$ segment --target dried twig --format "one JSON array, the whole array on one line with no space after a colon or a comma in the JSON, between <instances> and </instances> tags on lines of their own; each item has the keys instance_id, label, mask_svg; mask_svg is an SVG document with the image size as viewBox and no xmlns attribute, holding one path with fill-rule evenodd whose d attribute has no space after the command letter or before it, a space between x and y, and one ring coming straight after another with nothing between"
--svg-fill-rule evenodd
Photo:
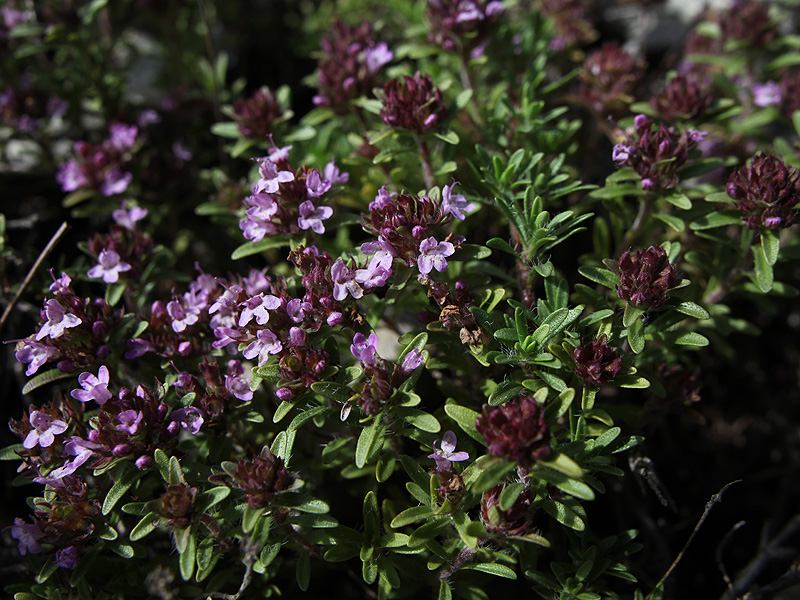
<instances>
[{"instance_id":1,"label":"dried twig","mask_svg":"<svg viewBox=\"0 0 800 600\"><path fill-rule=\"evenodd\" d=\"M725 593L722 600L732 600L745 594L764 570L776 559L785 559L795 554L794 552L788 552L783 546L790 538L800 532L800 514L791 519L771 541L762 543L757 555L750 562L739 574L735 581ZM793 566L788 572L772 585L789 582L786 587L798 578L797 567ZM763 594L766 589L748 594L748 598L769 597Z\"/></svg>"},{"instance_id":2,"label":"dried twig","mask_svg":"<svg viewBox=\"0 0 800 600\"><path fill-rule=\"evenodd\" d=\"M722 554L733 534L745 525L746 521L740 521L734 525L728 533L724 537L718 546L715 555L717 565L721 572L724 580L730 590L733 586L732 581L724 565Z\"/></svg>"},{"instance_id":3,"label":"dried twig","mask_svg":"<svg viewBox=\"0 0 800 600\"><path fill-rule=\"evenodd\" d=\"M0 330L10 314L13 308L19 300L27 286L28 286L34 275L46 257L53 249L61 237L66 231L68 227L66 220L61 225L41 252L31 268L14 296L6 307L0 319Z\"/></svg>"},{"instance_id":4,"label":"dried twig","mask_svg":"<svg viewBox=\"0 0 800 600\"><path fill-rule=\"evenodd\" d=\"M656 585L656 588L660 587L665 581L677 566L680 561L693 541L700 528L707 518L714 506L720 501L723 494L728 488L736 483L743 481L741 480L736 480L725 485L718 493L714 494L706 504L704 511L686 542L676 558ZM648 599L652 593L648 595Z\"/></svg>"}]
</instances>

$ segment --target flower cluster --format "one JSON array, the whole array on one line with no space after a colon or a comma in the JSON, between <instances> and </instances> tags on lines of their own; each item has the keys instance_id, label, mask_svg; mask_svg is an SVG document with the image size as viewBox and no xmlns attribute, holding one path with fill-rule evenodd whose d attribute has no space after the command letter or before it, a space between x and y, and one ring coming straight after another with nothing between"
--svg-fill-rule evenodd
<instances>
[{"instance_id":1,"label":"flower cluster","mask_svg":"<svg viewBox=\"0 0 800 600\"><path fill-rule=\"evenodd\" d=\"M276 125L291 117L291 113L284 108L269 87L264 86L257 90L248 98L237 98L233 104L234 117L238 125L239 132L245 137L266 140L273 132Z\"/></svg>"},{"instance_id":2,"label":"flower cluster","mask_svg":"<svg viewBox=\"0 0 800 600\"><path fill-rule=\"evenodd\" d=\"M749 228L779 229L791 226L797 215L796 207L800 199L800 174L797 169L786 165L780 158L772 154L759 153L752 158L749 166L738 167L729 177L726 189L728 195L736 201L736 207L742 214L743 223Z\"/></svg>"},{"instance_id":3,"label":"flower cluster","mask_svg":"<svg viewBox=\"0 0 800 600\"><path fill-rule=\"evenodd\" d=\"M443 121L447 113L440 90L434 85L431 76L417 73L412 77L406 76L389 81L383 88L381 118L388 125L398 128L418 133L422 133L433 129Z\"/></svg>"},{"instance_id":4,"label":"flower cluster","mask_svg":"<svg viewBox=\"0 0 800 600\"><path fill-rule=\"evenodd\" d=\"M584 381L587 386L598 387L612 380L620 370L622 359L615 350L608 346L606 334L600 336L587 343L579 345L572 353L572 357L576 365L576 372Z\"/></svg>"},{"instance_id":5,"label":"flower cluster","mask_svg":"<svg viewBox=\"0 0 800 600\"><path fill-rule=\"evenodd\" d=\"M235 473L232 478L234 486L243 492L244 499L248 505L254 508L264 508L273 496L287 489L291 483L292 477L286 468L283 459L273 454L268 447L264 447L259 455L250 460L243 459L238 462Z\"/></svg>"},{"instance_id":6,"label":"flower cluster","mask_svg":"<svg viewBox=\"0 0 800 600\"><path fill-rule=\"evenodd\" d=\"M710 81L703 76L693 72L677 75L670 80L665 87L651 98L650 104L662 120L668 122L674 122L679 119L692 120L703 116L709 108L712 102L712 89Z\"/></svg>"},{"instance_id":7,"label":"flower cluster","mask_svg":"<svg viewBox=\"0 0 800 600\"><path fill-rule=\"evenodd\" d=\"M452 255L461 244L462 238L450 235L441 242L433 234L439 226L454 219L464 220L466 211L470 211L475 207L461 195L453 194L454 183L443 188L441 200L435 200L427 196L422 197L391 193L384 187L380 189L375 199L369 206L369 215L362 215L362 225L365 231L377 236L377 242L367 242L360 247L363 253L383 257L388 256L402 260L409 265L416 265L423 276L434 270L441 272L448 268L446 258Z\"/></svg>"},{"instance_id":8,"label":"flower cluster","mask_svg":"<svg viewBox=\"0 0 800 600\"><path fill-rule=\"evenodd\" d=\"M350 348L352 355L360 361L363 370L364 382L357 386L358 395L357 402L362 411L368 415L375 415L388 403L396 389L411 376L414 371L423 364L425 357L421 351L413 350L405 354L401 363L394 364L380 357L377 352L378 340L377 335L373 333L368 337L360 333L356 333Z\"/></svg>"},{"instance_id":9,"label":"flower cluster","mask_svg":"<svg viewBox=\"0 0 800 600\"><path fill-rule=\"evenodd\" d=\"M245 216L239 224L245 238L252 241L259 241L266 237L294 233L303 230L310 230L318 234L324 233L325 227L323 222L332 216L333 209L321 204L322 196L334 186L348 181L348 174L340 172L333 161L327 164L322 173L304 166L297 172L288 163L288 152L291 147L273 149L268 156L255 159L259 166L260 179L252 186L251 195L245 199Z\"/></svg>"},{"instance_id":10,"label":"flower cluster","mask_svg":"<svg viewBox=\"0 0 800 600\"><path fill-rule=\"evenodd\" d=\"M635 59L615 42L609 42L587 56L579 76L581 83L578 92L578 100L595 114L603 118L610 116L617 118L627 113L628 107L635 99L645 72L643 63Z\"/></svg>"},{"instance_id":11,"label":"flower cluster","mask_svg":"<svg viewBox=\"0 0 800 600\"><path fill-rule=\"evenodd\" d=\"M496 0L489 1L483 0L427 0L427 16L430 23L429 40L450 52L458 52L471 58L482 57L493 24L504 11L504 5Z\"/></svg>"},{"instance_id":12,"label":"flower cluster","mask_svg":"<svg viewBox=\"0 0 800 600\"><path fill-rule=\"evenodd\" d=\"M68 103L60 97L47 95L37 91L25 84L17 88L10 87L0 92L0 125L11 128L21 133L31 134L40 130L53 120L66 114L68 107Z\"/></svg>"},{"instance_id":13,"label":"flower cluster","mask_svg":"<svg viewBox=\"0 0 800 600\"><path fill-rule=\"evenodd\" d=\"M618 271L621 284L616 287L618 296L623 300L636 307L645 308L656 308L662 305L666 300L666 292L676 284L677 272L674 265L670 263L666 252L663 247L653 245L645 250L639 250L633 253L628 250L621 255L618 264Z\"/></svg>"},{"instance_id":14,"label":"flower cluster","mask_svg":"<svg viewBox=\"0 0 800 600\"><path fill-rule=\"evenodd\" d=\"M583 46L592 42L598 37L598 32L588 18L588 5L580 0L539 0L538 6L542 13L552 20L555 32L555 36L549 46L554 50L560 50L577 46Z\"/></svg>"},{"instance_id":15,"label":"flower cluster","mask_svg":"<svg viewBox=\"0 0 800 600\"><path fill-rule=\"evenodd\" d=\"M612 157L617 165L631 167L640 175L642 190L673 189L678 183L677 171L688 159L689 151L694 149L699 141L705 138L705 133L694 130L678 131L661 123L654 131L652 122L644 115L640 114L634 120L636 138L631 137L625 142L614 146Z\"/></svg>"},{"instance_id":16,"label":"flower cluster","mask_svg":"<svg viewBox=\"0 0 800 600\"><path fill-rule=\"evenodd\" d=\"M531 519L533 509L531 505L533 499L530 488L524 489L519 495L512 506L507 510L503 510L500 506L500 496L509 484L502 483L494 486L484 493L481 498L480 515L481 521L488 532L492 534L506 536L520 536L532 529Z\"/></svg>"},{"instance_id":17,"label":"flower cluster","mask_svg":"<svg viewBox=\"0 0 800 600\"><path fill-rule=\"evenodd\" d=\"M115 310L100 297L89 301L79 298L71 289L71 278L65 273L49 287L54 297L46 300L41 313L42 323L36 333L19 342L15 355L17 360L28 365L26 374L30 376L36 373L41 366L48 362L57 361L57 368L65 373L94 365L99 361L110 355L112 350L107 343L107 334L119 321L122 312Z\"/></svg>"},{"instance_id":18,"label":"flower cluster","mask_svg":"<svg viewBox=\"0 0 800 600\"><path fill-rule=\"evenodd\" d=\"M550 436L544 421L544 414L534 397L522 396L518 399L497 407L484 406L482 413L476 419L475 427L486 441L489 452L493 456L505 458L518 462L520 467L528 469L536 460L545 460L551 453Z\"/></svg>"},{"instance_id":19,"label":"flower cluster","mask_svg":"<svg viewBox=\"0 0 800 600\"><path fill-rule=\"evenodd\" d=\"M132 154L137 141L138 126L114 122L109 129L109 137L99 144L83 141L75 142L74 149L77 158L70 159L60 166L57 178L64 192L70 192L81 189L99 190L105 197L124 193L132 180L132 175L128 170Z\"/></svg>"},{"instance_id":20,"label":"flower cluster","mask_svg":"<svg viewBox=\"0 0 800 600\"><path fill-rule=\"evenodd\" d=\"M339 114L347 114L350 110L350 101L363 95L371 95L372 89L378 81L378 76L383 66L393 59L393 54L384 42L376 43L371 25L366 21L353 27L338 19L332 27L330 34L322 40L322 55L318 67L318 93L313 100L315 105L329 107Z\"/></svg>"}]
</instances>

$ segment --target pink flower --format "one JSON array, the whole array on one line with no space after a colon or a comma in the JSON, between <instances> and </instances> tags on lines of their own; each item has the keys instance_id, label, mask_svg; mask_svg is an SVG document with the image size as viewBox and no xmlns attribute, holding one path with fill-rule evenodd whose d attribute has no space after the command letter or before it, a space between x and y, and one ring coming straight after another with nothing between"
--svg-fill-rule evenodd
<instances>
[{"instance_id":1,"label":"pink flower","mask_svg":"<svg viewBox=\"0 0 800 600\"><path fill-rule=\"evenodd\" d=\"M243 309L240 316L238 324L239 327L245 327L255 316L256 322L260 325L265 325L269 320L269 310L273 310L281 307L281 301L278 297L270 295L264 295L263 293L253 296L242 303Z\"/></svg>"},{"instance_id":2,"label":"pink flower","mask_svg":"<svg viewBox=\"0 0 800 600\"><path fill-rule=\"evenodd\" d=\"M422 241L419 248L420 254L418 258L418 267L421 273L426 275L434 269L441 272L447 269L448 265L444 257L451 256L455 251L453 244L449 242L439 242L432 236Z\"/></svg>"},{"instance_id":3,"label":"pink flower","mask_svg":"<svg viewBox=\"0 0 800 600\"><path fill-rule=\"evenodd\" d=\"M67 423L62 420L52 418L49 414L38 411L34 411L30 414L29 421L33 428L28 434L23 442L23 447L27 449L31 449L38 445L43 448L48 447L54 442L55 436L64 432L67 428Z\"/></svg>"},{"instance_id":4,"label":"pink flower","mask_svg":"<svg viewBox=\"0 0 800 600\"><path fill-rule=\"evenodd\" d=\"M438 440L433 443L434 452L427 457L436 461L438 471L450 471L451 466L451 462L457 462L464 461L469 459L469 454L463 451L459 452L454 452L457 441L456 434L452 431L447 431L444 435L438 450L436 447Z\"/></svg>"},{"instance_id":5,"label":"pink flower","mask_svg":"<svg viewBox=\"0 0 800 600\"><path fill-rule=\"evenodd\" d=\"M200 430L204 422L203 416L200 410L194 407L187 407L172 411L170 417L173 422L179 423L181 427L192 435L196 435Z\"/></svg>"},{"instance_id":6,"label":"pink flower","mask_svg":"<svg viewBox=\"0 0 800 600\"><path fill-rule=\"evenodd\" d=\"M80 390L77 389L70 392L71 396L82 402L97 401L99 405L104 405L112 396L107 387L109 383L109 372L106 366L102 365L99 369L97 377L87 372L81 373L78 378L78 383L84 388Z\"/></svg>"},{"instance_id":7,"label":"pink flower","mask_svg":"<svg viewBox=\"0 0 800 600\"><path fill-rule=\"evenodd\" d=\"M18 550L21 555L25 555L30 552L32 554L41 552L41 548L37 540L43 536L42 532L36 524L30 524L26 523L20 518L16 518L15 523L10 529L11 537L18 540Z\"/></svg>"},{"instance_id":8,"label":"pink flower","mask_svg":"<svg viewBox=\"0 0 800 600\"><path fill-rule=\"evenodd\" d=\"M121 258L117 252L113 250L102 250L98 258L99 264L90 269L87 274L91 278L102 278L105 283L114 283L118 281L120 273L131 270L131 265L125 262L121 261Z\"/></svg>"},{"instance_id":9,"label":"pink flower","mask_svg":"<svg viewBox=\"0 0 800 600\"><path fill-rule=\"evenodd\" d=\"M252 359L258 356L258 366L263 366L267 361L270 354L276 354L282 350L282 345L275 334L270 329L264 329L257 332L257 339L250 343L243 352L243 356L248 359Z\"/></svg>"},{"instance_id":10,"label":"pink flower","mask_svg":"<svg viewBox=\"0 0 800 600\"><path fill-rule=\"evenodd\" d=\"M299 206L300 217L298 217L298 225L302 230L312 229L315 233L320 234L324 233L325 229L324 225L322 221L326 220L332 216L333 212L332 208L325 206L320 206L316 207L310 200L306 200Z\"/></svg>"},{"instance_id":11,"label":"pink flower","mask_svg":"<svg viewBox=\"0 0 800 600\"><path fill-rule=\"evenodd\" d=\"M47 362L60 356L60 352L55 348L27 340L25 340L23 346L15 352L15 358L22 363L29 363L26 373L27 377L35 374L40 367Z\"/></svg>"},{"instance_id":12,"label":"pink flower","mask_svg":"<svg viewBox=\"0 0 800 600\"><path fill-rule=\"evenodd\" d=\"M355 281L355 274L341 260L337 260L331 267L330 273L332 281L334 285L333 296L335 300L340 301L344 299L348 293L354 298L358 299L363 296L363 290L359 284Z\"/></svg>"},{"instance_id":13,"label":"pink flower","mask_svg":"<svg viewBox=\"0 0 800 600\"><path fill-rule=\"evenodd\" d=\"M67 309L60 304L56 299L50 299L45 304L45 314L48 320L39 331L36 336L37 341L48 335L52 340L60 337L64 332L65 329L75 327L81 324L81 320L75 315L66 312Z\"/></svg>"},{"instance_id":14,"label":"pink flower","mask_svg":"<svg viewBox=\"0 0 800 600\"><path fill-rule=\"evenodd\" d=\"M112 217L117 224L133 232L136 228L135 223L143 219L147 216L148 212L146 209L136 206L132 206L128 211L127 207L127 203L123 202L120 208L113 211L112 213Z\"/></svg>"},{"instance_id":15,"label":"pink flower","mask_svg":"<svg viewBox=\"0 0 800 600\"><path fill-rule=\"evenodd\" d=\"M353 339L353 343L350 348L353 356L361 361L364 365L371 366L375 365L375 357L377 353L377 348L378 340L377 335L373 333L367 339L362 333L356 333Z\"/></svg>"},{"instance_id":16,"label":"pink flower","mask_svg":"<svg viewBox=\"0 0 800 600\"><path fill-rule=\"evenodd\" d=\"M475 209L475 205L468 202L464 196L459 194L453 196L452 190L458 182L454 181L451 186L446 185L443 187L442 196L441 210L444 215L449 214L458 220L465 220L465 212L470 212Z\"/></svg>"},{"instance_id":17,"label":"pink flower","mask_svg":"<svg viewBox=\"0 0 800 600\"><path fill-rule=\"evenodd\" d=\"M179 333L185 330L187 326L193 325L199 320L200 310L194 307L185 307L179 300L173 300L168 303L167 307L167 311L172 320L172 327L175 332Z\"/></svg>"},{"instance_id":18,"label":"pink flower","mask_svg":"<svg viewBox=\"0 0 800 600\"><path fill-rule=\"evenodd\" d=\"M143 412L131 409L120 412L117 417L120 423L116 428L118 431L122 431L130 435L134 435L138 430L142 420L143 420Z\"/></svg>"}]
</instances>

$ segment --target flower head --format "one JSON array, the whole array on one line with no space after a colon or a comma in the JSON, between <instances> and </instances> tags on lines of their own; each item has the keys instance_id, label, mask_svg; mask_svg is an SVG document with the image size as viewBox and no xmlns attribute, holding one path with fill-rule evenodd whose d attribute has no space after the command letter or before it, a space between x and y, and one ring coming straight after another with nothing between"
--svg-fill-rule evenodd
<instances>
[{"instance_id":1,"label":"flower head","mask_svg":"<svg viewBox=\"0 0 800 600\"><path fill-rule=\"evenodd\" d=\"M420 133L431 130L443 121L446 116L446 110L440 90L434 86L432 78L428 75L423 75L418 72L412 77L407 76L389 81L384 87L382 100L381 119L388 125L399 128Z\"/></svg>"},{"instance_id":2,"label":"flower head","mask_svg":"<svg viewBox=\"0 0 800 600\"><path fill-rule=\"evenodd\" d=\"M59 357L61 353L55 348L28 340L25 340L15 353L16 360L22 363L28 363L28 367L26 371L26 376L30 376L36 373L39 368L44 364Z\"/></svg>"},{"instance_id":3,"label":"flower head","mask_svg":"<svg viewBox=\"0 0 800 600\"><path fill-rule=\"evenodd\" d=\"M52 299L45 302L45 307L44 311L47 319L45 323L40 329L36 336L37 341L48 335L52 340L60 337L66 329L76 327L81 324L81 319L75 315L68 313L66 308L54 299Z\"/></svg>"},{"instance_id":4,"label":"flower head","mask_svg":"<svg viewBox=\"0 0 800 600\"><path fill-rule=\"evenodd\" d=\"M572 356L576 364L576 372L588 386L599 386L613 379L620 370L622 359L614 350L607 345L607 338L604 334L590 342L580 345L573 351Z\"/></svg>"},{"instance_id":5,"label":"flower head","mask_svg":"<svg viewBox=\"0 0 800 600\"><path fill-rule=\"evenodd\" d=\"M481 521L488 532L493 534L510 535L522 535L531 528L532 497L529 488L524 490L517 498L513 505L507 510L503 510L500 506L500 496L508 484L497 484L482 495L481 502Z\"/></svg>"},{"instance_id":6,"label":"flower head","mask_svg":"<svg viewBox=\"0 0 800 600\"><path fill-rule=\"evenodd\" d=\"M427 275L434 269L440 272L446 270L448 266L446 257L451 256L455 251L453 244L447 241L439 242L432 236L421 242L419 249L420 253L417 262L420 273Z\"/></svg>"},{"instance_id":7,"label":"flower head","mask_svg":"<svg viewBox=\"0 0 800 600\"><path fill-rule=\"evenodd\" d=\"M483 413L476 418L476 428L486 441L491 455L519 462L522 467L530 467L534 461L546 459L551 453L550 436L544 421L544 415L535 399L523 395L518 401L513 400L503 405L496 407L484 406Z\"/></svg>"},{"instance_id":8,"label":"flower head","mask_svg":"<svg viewBox=\"0 0 800 600\"><path fill-rule=\"evenodd\" d=\"M770 154L758 154L752 160L750 165L736 169L729 178L726 189L729 196L736 200L736 207L742 214L742 220L748 228L755 229L762 227L769 229L776 229L788 227L794 222L798 212L795 208L800 200L800 174L797 169L788 166L777 156Z\"/></svg>"},{"instance_id":9,"label":"flower head","mask_svg":"<svg viewBox=\"0 0 800 600\"><path fill-rule=\"evenodd\" d=\"M372 333L368 338L361 333L356 333L350 348L354 357L358 359L364 364L372 367L375 363L375 359L377 352L378 339L376 334Z\"/></svg>"},{"instance_id":10,"label":"flower head","mask_svg":"<svg viewBox=\"0 0 800 600\"><path fill-rule=\"evenodd\" d=\"M628 250L620 257L618 265L621 284L616 287L619 297L634 306L656 308L666 301L666 292L675 284L677 277L675 266L670 263L666 251L660 246L654 245L645 250L639 250L633 253Z\"/></svg>"},{"instance_id":11,"label":"flower head","mask_svg":"<svg viewBox=\"0 0 800 600\"><path fill-rule=\"evenodd\" d=\"M262 508L267 506L270 498L284 490L288 487L292 479L281 458L273 454L265 446L260 455L251 460L244 459L240 460L233 478L233 485L243 491L244 498L248 505L255 508Z\"/></svg>"},{"instance_id":12,"label":"flower head","mask_svg":"<svg viewBox=\"0 0 800 600\"><path fill-rule=\"evenodd\" d=\"M298 219L298 227L303 230L312 229L315 233L320 234L325 232L323 221L331 217L333 213L332 207L324 206L315 206L312 201L306 200L299 206L300 215Z\"/></svg>"}]
</instances>

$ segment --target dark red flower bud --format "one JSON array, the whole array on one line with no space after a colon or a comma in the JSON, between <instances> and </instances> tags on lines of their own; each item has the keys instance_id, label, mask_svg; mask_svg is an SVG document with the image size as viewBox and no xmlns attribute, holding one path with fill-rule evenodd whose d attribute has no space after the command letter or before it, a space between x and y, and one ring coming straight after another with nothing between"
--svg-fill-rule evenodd
<instances>
[{"instance_id":1,"label":"dark red flower bud","mask_svg":"<svg viewBox=\"0 0 800 600\"><path fill-rule=\"evenodd\" d=\"M498 407L484 406L483 412L476 420L476 428L486 440L490 454L519 462L522 467L530 467L534 461L546 459L551 454L550 439L539 404L533 398L523 396L517 401L512 401Z\"/></svg>"},{"instance_id":2,"label":"dark red flower bud","mask_svg":"<svg viewBox=\"0 0 800 600\"><path fill-rule=\"evenodd\" d=\"M250 98L237 98L233 104L233 109L240 133L245 137L266 139L273 131L276 124L287 119L290 115L286 114L275 95L268 87L264 86L256 91Z\"/></svg>"},{"instance_id":3,"label":"dark red flower bud","mask_svg":"<svg viewBox=\"0 0 800 600\"><path fill-rule=\"evenodd\" d=\"M383 106L380 115L385 123L394 127L420 133L434 128L446 117L446 110L440 90L434 86L433 81L429 75L421 75L418 71L413 77L406 76L389 81L384 87L382 100Z\"/></svg>"},{"instance_id":4,"label":"dark red flower bud","mask_svg":"<svg viewBox=\"0 0 800 600\"><path fill-rule=\"evenodd\" d=\"M800 175L797 169L788 166L777 156L770 154L758 154L753 158L749 167L739 167L729 178L726 189L728 195L736 200L736 207L743 215L743 222L748 228L755 229L762 227L769 229L776 229L790 227L798 213L795 207L800 200Z\"/></svg>"},{"instance_id":5,"label":"dark red flower bud","mask_svg":"<svg viewBox=\"0 0 800 600\"><path fill-rule=\"evenodd\" d=\"M619 258L619 276L622 283L616 287L619 297L634 306L655 308L664 303L666 299L665 294L675 283L677 276L676 268L670 263L665 250L659 246L651 246L646 250L639 250L633 253L627 251Z\"/></svg>"},{"instance_id":6,"label":"dark red flower bud","mask_svg":"<svg viewBox=\"0 0 800 600\"><path fill-rule=\"evenodd\" d=\"M292 477L284 465L283 459L271 453L269 449L265 447L261 454L252 460L243 459L239 461L233 480L234 485L244 492L244 498L248 505L254 508L262 508L266 506L271 498L287 488Z\"/></svg>"},{"instance_id":7,"label":"dark red flower bud","mask_svg":"<svg viewBox=\"0 0 800 600\"><path fill-rule=\"evenodd\" d=\"M481 520L488 533L516 536L525 534L531 527L531 499L530 489L523 490L509 510L502 510L499 505L500 496L508 484L499 484L484 493L481 499Z\"/></svg>"},{"instance_id":8,"label":"dark red flower bud","mask_svg":"<svg viewBox=\"0 0 800 600\"><path fill-rule=\"evenodd\" d=\"M185 528L191 523L194 512L194 506L198 491L196 487L191 487L184 483L169 485L166 492L159 500L155 501L152 510L161 516L168 519L170 527L179 528Z\"/></svg>"},{"instance_id":9,"label":"dark red flower bud","mask_svg":"<svg viewBox=\"0 0 800 600\"><path fill-rule=\"evenodd\" d=\"M599 49L587 56L580 74L581 84L578 95L582 103L596 115L604 117L611 116L620 117L626 114L638 91L645 72L644 63L635 59L615 42L608 42Z\"/></svg>"},{"instance_id":10,"label":"dark red flower bud","mask_svg":"<svg viewBox=\"0 0 800 600\"><path fill-rule=\"evenodd\" d=\"M601 386L615 377L621 368L622 357L618 355L616 351L608 346L606 335L604 334L590 342L579 346L573 351L572 356L576 364L576 372L588 386Z\"/></svg>"}]
</instances>

